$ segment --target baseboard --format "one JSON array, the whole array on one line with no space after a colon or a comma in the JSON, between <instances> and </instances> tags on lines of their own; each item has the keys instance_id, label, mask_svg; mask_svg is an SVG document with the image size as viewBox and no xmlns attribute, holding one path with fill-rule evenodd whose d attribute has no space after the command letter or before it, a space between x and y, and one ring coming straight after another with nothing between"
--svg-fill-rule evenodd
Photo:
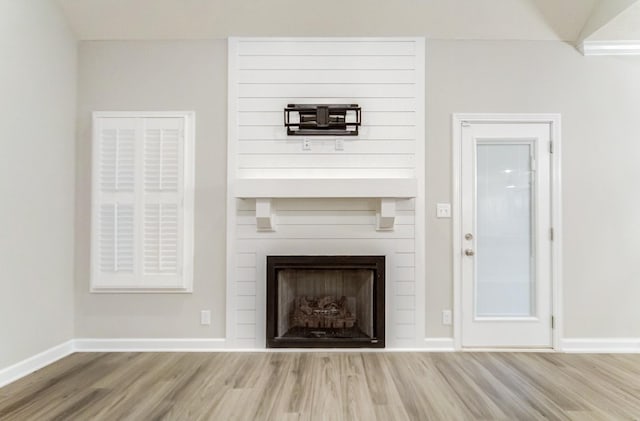
<instances>
[{"instance_id":1,"label":"baseboard","mask_svg":"<svg viewBox=\"0 0 640 421\"><path fill-rule=\"evenodd\" d=\"M8 367L0 370L0 388L32 373L65 357L75 352L73 339L53 347Z\"/></svg>"},{"instance_id":2,"label":"baseboard","mask_svg":"<svg viewBox=\"0 0 640 421\"><path fill-rule=\"evenodd\" d=\"M425 349L422 351L445 352L451 352L455 351L454 339L450 337L437 337L435 338L425 338Z\"/></svg>"},{"instance_id":3,"label":"baseboard","mask_svg":"<svg viewBox=\"0 0 640 421\"><path fill-rule=\"evenodd\" d=\"M286 348L278 349L256 348L238 348L228 347L225 338L182 338L176 339L156 338L152 339L136 338L79 338L74 340L74 348L76 352L426 352L450 352L455 350L453 338L425 338L424 347L416 348L312 348Z\"/></svg>"},{"instance_id":4,"label":"baseboard","mask_svg":"<svg viewBox=\"0 0 640 421\"><path fill-rule=\"evenodd\" d=\"M79 338L74 341L76 352L206 352L227 351L224 338L177 338L173 339L159 338L117 338L113 339L91 338Z\"/></svg>"},{"instance_id":5,"label":"baseboard","mask_svg":"<svg viewBox=\"0 0 640 421\"><path fill-rule=\"evenodd\" d=\"M561 351L569 353L640 353L640 338L565 338L561 340Z\"/></svg>"}]
</instances>

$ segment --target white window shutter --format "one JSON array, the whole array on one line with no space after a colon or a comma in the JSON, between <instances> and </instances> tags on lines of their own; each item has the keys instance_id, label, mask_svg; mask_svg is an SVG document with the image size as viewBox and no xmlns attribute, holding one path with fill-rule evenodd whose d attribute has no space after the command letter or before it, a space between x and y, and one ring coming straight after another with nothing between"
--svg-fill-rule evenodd
<instances>
[{"instance_id":1,"label":"white window shutter","mask_svg":"<svg viewBox=\"0 0 640 421\"><path fill-rule=\"evenodd\" d=\"M126 113L95 113L94 117L91 282L93 291L190 291L192 282L193 192L193 132L185 137L185 132L193 130L193 118L191 114L173 116L121 115Z\"/></svg>"},{"instance_id":2,"label":"white window shutter","mask_svg":"<svg viewBox=\"0 0 640 421\"><path fill-rule=\"evenodd\" d=\"M134 127L127 128L103 128L99 132L99 184L101 192L106 193L128 192L133 193L135 180L135 153L136 131ZM134 122L124 121L120 122L112 121L103 122L104 126L117 125L121 124L124 127L130 126Z\"/></svg>"},{"instance_id":3,"label":"white window shutter","mask_svg":"<svg viewBox=\"0 0 640 421\"><path fill-rule=\"evenodd\" d=\"M115 274L119 273L134 274L134 232L135 228L134 213L134 207L132 204L110 203L104 203L100 205L98 217L99 221L99 241L98 245L99 249L99 271L104 274Z\"/></svg>"},{"instance_id":4,"label":"white window shutter","mask_svg":"<svg viewBox=\"0 0 640 421\"><path fill-rule=\"evenodd\" d=\"M136 121L112 118L94 122L93 162L92 245L92 286L112 288L133 284L135 280L135 261L136 257L135 242L135 191L136 175L135 171L136 149Z\"/></svg>"},{"instance_id":5,"label":"white window shutter","mask_svg":"<svg viewBox=\"0 0 640 421\"><path fill-rule=\"evenodd\" d=\"M184 192L184 143L182 135L184 128L184 120L175 118L159 118L145 120L144 143L144 175L143 188L144 192L143 229L142 247L143 251L143 270L146 281L159 286L182 283L181 275L183 247L180 234L183 230L184 211L182 207Z\"/></svg>"},{"instance_id":6,"label":"white window shutter","mask_svg":"<svg viewBox=\"0 0 640 421\"><path fill-rule=\"evenodd\" d=\"M182 123L179 119L156 119L146 122L145 132L144 151L144 187L146 193L163 192L182 193L178 190L182 180L183 142L181 141ZM175 127L162 129L152 127L160 125L173 126Z\"/></svg>"},{"instance_id":7,"label":"white window shutter","mask_svg":"<svg viewBox=\"0 0 640 421\"><path fill-rule=\"evenodd\" d=\"M180 265L180 256L179 231L180 220L178 207L176 204L156 203L146 203L144 213L144 223L143 262L145 275L179 275Z\"/></svg>"}]
</instances>

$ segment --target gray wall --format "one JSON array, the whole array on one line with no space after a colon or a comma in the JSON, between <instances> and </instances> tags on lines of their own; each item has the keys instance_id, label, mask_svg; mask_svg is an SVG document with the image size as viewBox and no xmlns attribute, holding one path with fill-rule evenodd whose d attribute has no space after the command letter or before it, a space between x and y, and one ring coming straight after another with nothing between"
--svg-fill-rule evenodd
<instances>
[{"instance_id":1,"label":"gray wall","mask_svg":"<svg viewBox=\"0 0 640 421\"><path fill-rule=\"evenodd\" d=\"M71 339L73 335L73 256L75 143L76 43L59 11L49 0L16 1L1 1L0 6L0 167L0 289L0 369Z\"/></svg>"},{"instance_id":2,"label":"gray wall","mask_svg":"<svg viewBox=\"0 0 640 421\"><path fill-rule=\"evenodd\" d=\"M427 44L427 85L427 336L449 335L449 330L439 324L438 313L446 303L452 302L450 221L434 219L435 202L450 200L451 112L553 112L562 114L563 155L564 281L564 337L640 337L640 306L636 303L640 293L640 268L635 264L640 246L640 192L637 182L640 177L640 126L638 120L640 105L640 57L583 57L570 45L557 42L518 42L433 41Z\"/></svg>"},{"instance_id":3,"label":"gray wall","mask_svg":"<svg viewBox=\"0 0 640 421\"><path fill-rule=\"evenodd\" d=\"M79 49L78 142L76 249L76 337L225 337L226 278L225 274L226 222L226 109L227 99L226 40L211 41L167 42L82 42ZM195 245L194 294L89 294L90 234L91 112L98 110L192 110L196 112ZM212 310L212 326L200 326L200 312L203 308Z\"/></svg>"},{"instance_id":4,"label":"gray wall","mask_svg":"<svg viewBox=\"0 0 640 421\"><path fill-rule=\"evenodd\" d=\"M226 40L207 41L157 42L82 42L80 49L79 83L78 154L76 246L76 333L78 337L224 337L225 305L226 48ZM640 247L640 198L635 180L639 179L640 127L636 123L640 102L640 61L636 58L584 58L570 45L559 42L497 41L427 41L427 164L426 337L451 336L451 329L440 324L440 311L452 307L451 221L435 218L435 203L451 201L451 114L455 112L561 112L563 119L564 258L565 337L638 337L640 282L634 254ZM197 118L195 292L191 295L141 295L89 294L90 118L91 110L132 110L136 109L162 110L179 109L196 110ZM213 326L199 326L199 310L212 309Z\"/></svg>"}]
</instances>

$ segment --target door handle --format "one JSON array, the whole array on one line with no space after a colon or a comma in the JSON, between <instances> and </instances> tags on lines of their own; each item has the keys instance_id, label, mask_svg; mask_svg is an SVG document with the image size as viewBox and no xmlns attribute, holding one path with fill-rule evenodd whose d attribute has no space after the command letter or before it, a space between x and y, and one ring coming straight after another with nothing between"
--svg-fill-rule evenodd
<instances>
[{"instance_id":1,"label":"door handle","mask_svg":"<svg viewBox=\"0 0 640 421\"><path fill-rule=\"evenodd\" d=\"M470 257L475 255L475 254L474 250L470 249L466 249L464 252L464 253L466 256L470 256Z\"/></svg>"}]
</instances>

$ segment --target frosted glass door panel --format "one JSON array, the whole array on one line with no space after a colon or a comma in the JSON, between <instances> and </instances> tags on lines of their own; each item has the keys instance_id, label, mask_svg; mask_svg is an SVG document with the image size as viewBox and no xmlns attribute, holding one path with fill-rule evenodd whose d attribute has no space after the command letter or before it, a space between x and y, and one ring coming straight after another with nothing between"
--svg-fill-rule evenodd
<instances>
[{"instance_id":1,"label":"frosted glass door panel","mask_svg":"<svg viewBox=\"0 0 640 421\"><path fill-rule=\"evenodd\" d=\"M531 174L533 145L528 143L477 143L476 183L477 217L475 308L475 317L522 317L531 316L535 307L533 302L535 282L534 270L533 203L534 191Z\"/></svg>"}]
</instances>

